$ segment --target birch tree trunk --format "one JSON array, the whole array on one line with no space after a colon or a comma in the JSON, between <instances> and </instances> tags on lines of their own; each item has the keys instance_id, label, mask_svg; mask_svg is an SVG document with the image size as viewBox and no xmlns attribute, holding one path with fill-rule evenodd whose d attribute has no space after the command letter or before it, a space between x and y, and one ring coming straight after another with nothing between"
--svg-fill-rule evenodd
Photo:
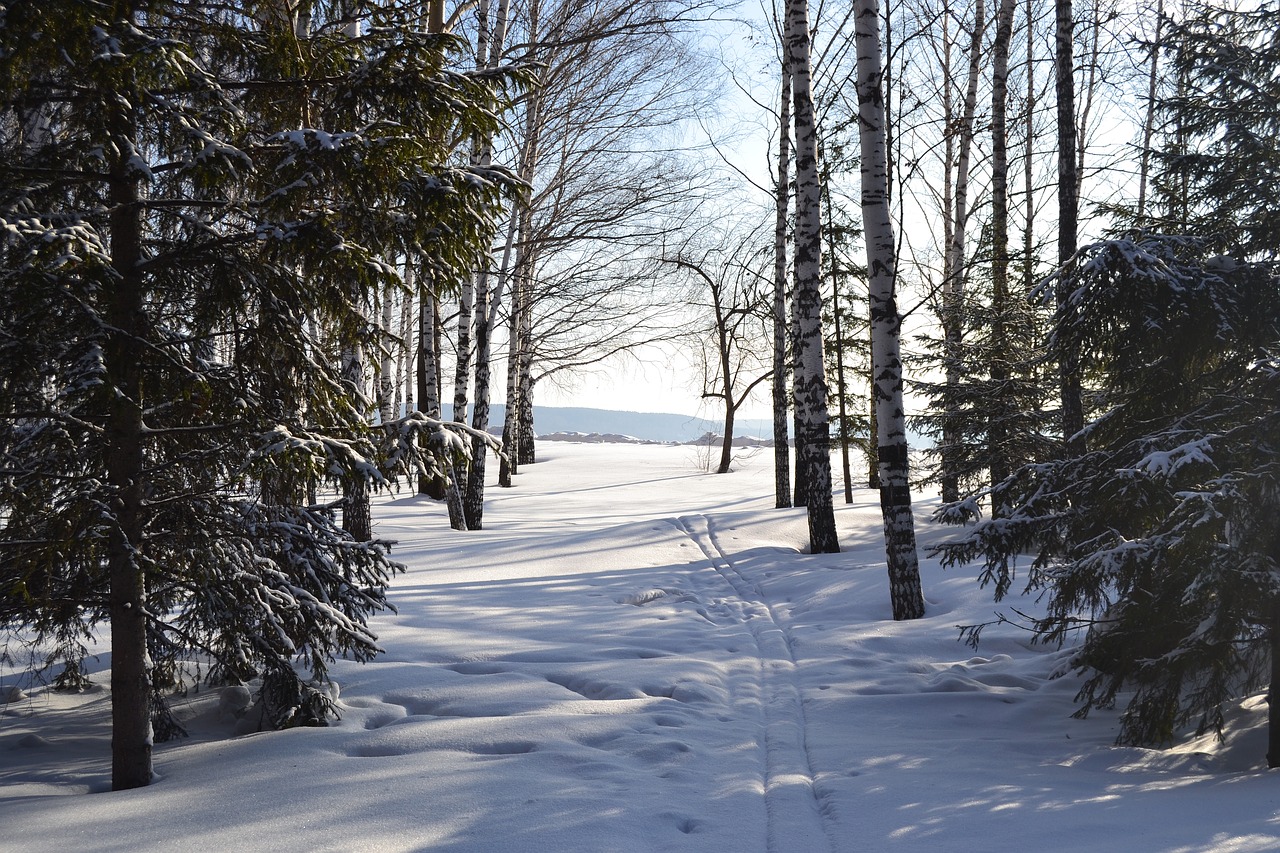
<instances>
[{"instance_id":1,"label":"birch tree trunk","mask_svg":"<svg viewBox=\"0 0 1280 853\"><path fill-rule=\"evenodd\" d=\"M491 302L494 315L502 297L501 287L505 281L505 269L500 271L497 282L491 294L489 284L489 272L487 268L478 271L476 278L475 333L475 367L474 404L472 428L486 434L489 427L492 325ZM469 530L482 530L484 487L488 448L483 438L475 436L472 440L472 455L464 497L464 510ZM478 62L491 70L496 67L503 48L509 5L508 0L499 0L492 40L487 46L487 55L478 53ZM492 164L493 140L489 137L481 141L479 160L481 166L488 167ZM509 241L504 256L504 265L510 257ZM481 2L482 13L487 13L487 2Z\"/></svg>"},{"instance_id":2,"label":"birch tree trunk","mask_svg":"<svg viewBox=\"0 0 1280 853\"><path fill-rule=\"evenodd\" d=\"M992 107L992 321L992 355L990 370L995 396L988 431L990 478L993 485L1001 482L1010 474L1011 461L1008 456L1007 416L1012 405L1008 383L1011 358L1007 333L1006 319L1010 306L1008 282L1009 258L1008 220L1009 216L1008 190L1007 107L1009 54L1016 0L999 0L996 33L992 48L993 60ZM993 515L1005 515L1004 507L992 506Z\"/></svg>"},{"instance_id":3,"label":"birch tree trunk","mask_svg":"<svg viewBox=\"0 0 1280 853\"><path fill-rule=\"evenodd\" d=\"M961 118L958 129L959 139L954 186L953 209L950 213L950 240L945 249L942 322L944 334L944 358L947 390L941 444L941 494L944 504L959 501L960 492L955 460L960 438L957 423L959 417L956 392L962 380L961 351L962 344L965 279L965 249L968 218L968 189L983 35L985 31L985 1L977 0L974 7L973 26L968 55L968 73Z\"/></svg>"},{"instance_id":4,"label":"birch tree trunk","mask_svg":"<svg viewBox=\"0 0 1280 853\"><path fill-rule=\"evenodd\" d=\"M805 458L804 444L806 433L802 426L802 414L797 399L798 387L797 382L803 371L800 361L801 353L799 342L800 338L799 307L795 292L795 278L793 273L790 280L791 297L790 314L788 318L787 332L791 355L788 366L791 376L792 435L795 470L792 487L792 502L795 507L807 506L810 482L802 475L802 459Z\"/></svg>"},{"instance_id":5,"label":"birch tree trunk","mask_svg":"<svg viewBox=\"0 0 1280 853\"><path fill-rule=\"evenodd\" d=\"M487 287L487 279L477 283L476 279L487 276L487 270L464 280L459 296L457 326L457 347L454 380L454 393L452 418L455 422L466 423L468 418L469 388L472 370L473 345L472 340L476 295L478 287ZM489 0L479 0L476 12L478 23L475 68L480 72L487 68L490 35L489 28ZM483 142L473 138L471 161L474 166L481 162Z\"/></svg>"},{"instance_id":6,"label":"birch tree trunk","mask_svg":"<svg viewBox=\"0 0 1280 853\"><path fill-rule=\"evenodd\" d=\"M517 278L512 293L511 308L508 324L508 344L506 398L502 438L503 452L499 472L499 485L507 489L513 485L513 478L518 470L518 455L517 451L519 422L518 410L519 380L519 357L521 346L519 338L520 314L523 309L523 283Z\"/></svg>"},{"instance_id":7,"label":"birch tree trunk","mask_svg":"<svg viewBox=\"0 0 1280 853\"><path fill-rule=\"evenodd\" d=\"M1077 168L1073 52L1073 21L1071 0L1055 0L1055 76L1057 108L1058 166L1058 260L1060 267L1069 264L1077 249L1078 181ZM1079 441L1073 439L1083 428L1083 407L1078 355L1065 352L1059 364L1062 435L1068 454L1075 455L1082 450ZM1060 307L1069 296L1067 276L1059 276L1056 297Z\"/></svg>"},{"instance_id":8,"label":"birch tree trunk","mask_svg":"<svg viewBox=\"0 0 1280 853\"><path fill-rule=\"evenodd\" d=\"M781 89L775 196L776 211L774 245L775 256L773 301L773 359L772 390L775 482L775 507L784 508L792 506L790 475L790 451L787 417L788 402L787 325L787 295L789 291L787 269L787 235L790 167L791 79L784 52L781 73Z\"/></svg>"},{"instance_id":9,"label":"birch tree trunk","mask_svg":"<svg viewBox=\"0 0 1280 853\"><path fill-rule=\"evenodd\" d=\"M911 502L900 349L901 318L896 307L896 252L887 194L888 181L882 89L878 0L854 0L862 184L861 203L866 242L872 341L872 374L876 392L878 457L881 477L881 499L892 610L895 620L920 618L924 613Z\"/></svg>"},{"instance_id":10,"label":"birch tree trunk","mask_svg":"<svg viewBox=\"0 0 1280 853\"><path fill-rule=\"evenodd\" d=\"M399 373L401 388L397 393L397 400L403 404L396 407L397 416L415 411L413 356L416 350L412 347L413 335L413 317L415 286L415 270L412 258L406 259L404 278L406 289L401 305L400 336L403 343L402 356L402 366Z\"/></svg>"},{"instance_id":11,"label":"birch tree trunk","mask_svg":"<svg viewBox=\"0 0 1280 853\"><path fill-rule=\"evenodd\" d=\"M528 303L521 324L521 337L526 343L520 357L519 430L517 446L518 461L519 465L531 465L536 463L533 396L535 382L532 372L531 331Z\"/></svg>"},{"instance_id":12,"label":"birch tree trunk","mask_svg":"<svg viewBox=\"0 0 1280 853\"><path fill-rule=\"evenodd\" d=\"M786 0L787 59L792 79L796 156L795 311L799 327L798 352L795 394L800 445L797 449L797 481L804 478L811 553L837 553L839 549L832 502L828 400L821 320L821 188L817 162L817 131L811 91L810 40L807 0Z\"/></svg>"},{"instance_id":13,"label":"birch tree trunk","mask_svg":"<svg viewBox=\"0 0 1280 853\"><path fill-rule=\"evenodd\" d=\"M847 389L845 376L844 345L841 311L840 283L838 274L833 215L829 182L830 170L829 165L823 169L823 196L825 203L829 259L832 284L831 312L835 335L837 395L839 418L839 439L845 503L850 505L853 501L849 446L847 400Z\"/></svg>"},{"instance_id":14,"label":"birch tree trunk","mask_svg":"<svg viewBox=\"0 0 1280 853\"><path fill-rule=\"evenodd\" d=\"M1163 0L1157 0L1155 31L1149 49L1150 53L1147 91L1139 174L1139 186L1137 204L1137 218L1140 225L1145 221L1151 157L1151 144L1154 133L1156 96L1158 79L1161 32L1163 13Z\"/></svg>"},{"instance_id":15,"label":"birch tree trunk","mask_svg":"<svg viewBox=\"0 0 1280 853\"><path fill-rule=\"evenodd\" d=\"M352 476L343 481L343 505L342 526L355 540L363 542L372 540L370 494L368 481L362 476ZM342 376L354 401L364 414L367 403L363 351L359 345L346 348L342 355Z\"/></svg>"},{"instance_id":16,"label":"birch tree trunk","mask_svg":"<svg viewBox=\"0 0 1280 853\"><path fill-rule=\"evenodd\" d=\"M381 421L385 423L393 419L393 401L395 393L395 354L392 346L393 334L393 308L396 289L389 284L384 289L382 296L381 315L382 344L383 350L380 361L377 389L377 404Z\"/></svg>"},{"instance_id":17,"label":"birch tree trunk","mask_svg":"<svg viewBox=\"0 0 1280 853\"><path fill-rule=\"evenodd\" d=\"M1023 181L1025 193L1024 205L1023 260L1023 272L1022 293L1024 298L1032 292L1036 283L1036 259L1034 249L1034 230L1035 200L1034 175L1035 115L1037 100L1035 86L1035 0L1026 0L1027 29L1025 39L1026 53L1025 57L1026 91L1024 129L1026 150L1023 165Z\"/></svg>"}]
</instances>

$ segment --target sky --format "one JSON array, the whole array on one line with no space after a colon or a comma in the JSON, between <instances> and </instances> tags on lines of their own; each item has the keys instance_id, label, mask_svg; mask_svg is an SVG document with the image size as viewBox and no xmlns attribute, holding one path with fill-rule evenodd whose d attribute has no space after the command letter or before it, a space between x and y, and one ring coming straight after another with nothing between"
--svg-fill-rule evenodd
<instances>
[{"instance_id":1,"label":"sky","mask_svg":"<svg viewBox=\"0 0 1280 853\"><path fill-rule=\"evenodd\" d=\"M156 745L156 781L147 788L109 794L109 651L97 646L89 692L59 695L31 680L12 638L0 663L0 850L26 853L206 851L340 853L659 853L906 853L1124 850L1128 853L1253 853L1280 850L1280 790L1264 763L1266 699L1250 695L1228 709L1226 740L1187 737L1166 751L1114 746L1118 711L1072 718L1080 678L1068 666L1071 649L1031 645L1016 625L990 626L976 649L959 642L956 627L1042 606L1019 595L996 606L972 567L944 571L926 556L921 567L927 614L909 623L891 620L877 496L866 489L835 505L843 553L808 555L804 510L774 510L769 454L744 452L730 475L703 474L690 448L555 443L539 446L540 462L522 469L513 489L489 488L484 531L452 532L442 506L410 494L384 494L374 502L376 533L397 541L392 554L408 566L389 591L394 610L371 621L386 653L366 665L340 660L332 667L343 717L334 726L258 732L255 706L239 712L234 691L208 687L173 699L191 737ZM917 526L923 547L947 534L928 521L935 497L917 501Z\"/></svg>"}]
</instances>

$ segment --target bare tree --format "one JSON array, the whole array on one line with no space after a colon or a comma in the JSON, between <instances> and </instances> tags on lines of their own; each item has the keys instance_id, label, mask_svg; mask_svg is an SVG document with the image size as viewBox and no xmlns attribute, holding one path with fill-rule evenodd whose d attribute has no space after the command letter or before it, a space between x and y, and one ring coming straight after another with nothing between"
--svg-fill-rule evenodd
<instances>
[{"instance_id":1,"label":"bare tree","mask_svg":"<svg viewBox=\"0 0 1280 853\"><path fill-rule=\"evenodd\" d=\"M761 342L767 338L765 318L773 318L769 305L771 299L762 286L766 280L761 269L762 253L752 246L755 229L749 229L747 236L733 240L726 236L717 242L730 244L699 251L686 251L669 258L669 263L692 274L695 280L689 302L700 315L710 314L710 327L696 337L703 365L703 398L720 399L724 414L720 461L716 473L730 472L736 414L758 386L773 376L771 365L761 356Z\"/></svg>"},{"instance_id":2,"label":"bare tree","mask_svg":"<svg viewBox=\"0 0 1280 853\"><path fill-rule=\"evenodd\" d=\"M961 116L952 133L950 113L946 114L948 147L953 134L959 136L959 148L955 162L954 183L951 178L951 163L948 158L946 185L947 195L953 206L945 212L949 236L944 262L942 320L944 340L943 357L946 373L947 392L944 396L944 407L940 457L942 498L945 503L959 500L960 491L955 458L959 437L956 431L956 388L961 380L961 351L966 267L965 248L970 212L968 202L971 154L974 138L975 113L984 34L986 26L984 0L977 0L974 6L968 57L968 72ZM949 80L943 80L949 104L951 84ZM949 17L949 10L944 10L944 20Z\"/></svg>"},{"instance_id":3,"label":"bare tree","mask_svg":"<svg viewBox=\"0 0 1280 853\"><path fill-rule=\"evenodd\" d=\"M923 617L924 611L910 494L900 349L901 319L896 302L896 249L888 200L888 178L884 123L879 3L875 0L855 0L855 20L858 60L857 91L859 103L863 218L865 230L869 279L873 372L876 390L881 499L893 616L899 620Z\"/></svg>"},{"instance_id":4,"label":"bare tree","mask_svg":"<svg viewBox=\"0 0 1280 853\"><path fill-rule=\"evenodd\" d=\"M683 163L673 128L707 104L704 70L687 43L683 19L692 8L669 0L634 3L588 0L534 1L521 19L511 52L541 66L535 91L524 103L520 133L505 145L531 189L514 216L516 257L514 305L505 306L509 368L518 374L508 385L508 410L518 417L508 429L507 465L532 463L532 399L536 383L600 365L640 346L674 337L671 296L654 283L662 245L680 241L675 235L696 205L705 177Z\"/></svg>"},{"instance_id":5,"label":"bare tree","mask_svg":"<svg viewBox=\"0 0 1280 853\"><path fill-rule=\"evenodd\" d=\"M810 54L811 47L807 0L786 0L786 32L787 62L792 79L795 138L795 179L796 193L794 285L793 308L797 321L797 367L793 395L796 406L797 437L796 482L804 480L811 553L833 553L839 550L832 501L829 424L821 315L821 187L817 158L817 129L812 96Z\"/></svg>"}]
</instances>

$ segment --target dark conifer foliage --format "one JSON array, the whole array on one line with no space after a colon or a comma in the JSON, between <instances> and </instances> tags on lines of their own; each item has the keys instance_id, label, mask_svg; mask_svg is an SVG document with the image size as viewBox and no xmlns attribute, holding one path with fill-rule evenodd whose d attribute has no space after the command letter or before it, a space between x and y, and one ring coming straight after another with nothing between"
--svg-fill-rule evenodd
<instances>
[{"instance_id":1,"label":"dark conifer foliage","mask_svg":"<svg viewBox=\"0 0 1280 853\"><path fill-rule=\"evenodd\" d=\"M976 523L962 537L938 548L946 564L979 560L999 599L1018 581L1046 596L1047 614L1031 626L1040 641L1060 642L1084 632L1073 663L1086 675L1079 714L1126 699L1119 741L1136 744L1167 744L1189 729L1221 731L1225 703L1269 683L1274 697L1280 662L1280 408L1280 231L1275 225L1280 97L1275 69L1280 58L1280 10L1270 5L1239 13L1199 5L1165 26L1161 50L1174 70L1156 108L1164 116L1161 149L1154 151L1156 204L1132 218L1141 226L1165 230L1165 235L1137 228L1119 238L1084 247L1040 291L1058 302L1043 363L1079 353L1093 419L1055 459L1026 462L992 489L943 508L944 521ZM1271 701L1268 762L1280 766L1280 702ZM982 498L998 510L981 519Z\"/></svg>"},{"instance_id":2,"label":"dark conifer foliage","mask_svg":"<svg viewBox=\"0 0 1280 853\"><path fill-rule=\"evenodd\" d=\"M1158 95L1157 111L1163 129L1154 157L1154 204L1142 224L1160 233L1195 234L1209 240L1218 251L1241 257L1280 258L1280 204L1276 204L1280 175L1280 87L1280 8L1272 2L1244 12L1197 4L1180 20L1166 21L1160 50L1169 67L1163 95Z\"/></svg>"},{"instance_id":3,"label":"dark conifer foliage","mask_svg":"<svg viewBox=\"0 0 1280 853\"><path fill-rule=\"evenodd\" d=\"M1088 246L1068 282L1052 345L1092 353L1089 374L1099 377L1103 414L1086 428L1087 454L1023 466L992 491L991 502L1010 508L1005 516L980 520L959 540L940 547L945 562L985 561L984 579L1002 597L1016 581L1019 555L1027 554L1022 583L1047 595L1047 615L1033 626L1040 641L1056 642L1086 631L1074 664L1090 674L1079 697L1081 716L1131 691L1119 740L1137 744L1168 743L1183 726L1220 730L1224 702L1267 681L1274 633L1272 615L1280 598L1280 538L1273 521L1280 513L1280 277L1274 267L1214 255L1200 239L1145 236ZM946 520L960 522L977 518L976 500L947 507Z\"/></svg>"},{"instance_id":4,"label":"dark conifer foliage","mask_svg":"<svg viewBox=\"0 0 1280 853\"><path fill-rule=\"evenodd\" d=\"M405 470L431 470L466 444L421 415L369 429L365 404L338 373L337 353L352 345L372 352L381 344L366 317L372 293L401 282L394 258L413 248L439 284L473 268L489 243L495 204L508 176L501 170L448 165L452 141L495 128L509 73L456 74L445 66L451 40L417 32L413 10L394 3L296 4L51 0L0 5L0 407L0 628L30 630L39 645L53 645L64 686L81 684L83 645L102 622L111 625L114 787L136 787L150 781L151 713L164 720L162 695L189 671L181 662L195 655L211 677L235 683L259 676L266 724L319 725L335 711L325 684L327 663L339 654L365 660L379 650L366 616L384 607L387 580L397 569L386 542L356 540L334 524L334 507L313 497L346 481L378 486Z\"/></svg>"}]
</instances>

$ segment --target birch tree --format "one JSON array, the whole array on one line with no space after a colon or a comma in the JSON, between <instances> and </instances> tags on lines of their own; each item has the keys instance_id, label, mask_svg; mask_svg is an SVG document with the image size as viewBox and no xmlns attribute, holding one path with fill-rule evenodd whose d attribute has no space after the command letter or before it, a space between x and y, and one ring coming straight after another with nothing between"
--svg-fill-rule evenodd
<instances>
[{"instance_id":1,"label":"birch tree","mask_svg":"<svg viewBox=\"0 0 1280 853\"><path fill-rule=\"evenodd\" d=\"M1010 46L1016 9L1015 0L999 0L995 39L992 47L993 61L992 114L992 260L991 361L989 369L995 394L992 401L989 434L989 473L993 485L1002 481L1010 472L1007 444L1007 433L1011 426L1009 375L1012 360L1008 338L1009 292L1009 233L1007 106ZM993 513L1002 508L992 507Z\"/></svg>"},{"instance_id":2,"label":"birch tree","mask_svg":"<svg viewBox=\"0 0 1280 853\"><path fill-rule=\"evenodd\" d=\"M507 265L511 256L510 245L515 233L509 228L506 250L503 254L503 265L498 272L496 289L490 293L490 258L486 257L485 263L476 274L474 402L472 428L479 434L474 437L464 496L464 514L469 530L482 529L486 464L486 436L489 428L491 357L491 339L497 308L503 297L503 288L508 278ZM508 24L509 0L499 0L491 39L483 52L478 52L478 63L491 73L495 70L502 52ZM479 166L488 168L493 161L493 140L490 135L480 140ZM487 15L487 3L481 1L479 13ZM487 31L487 23L482 23L481 32Z\"/></svg>"},{"instance_id":3,"label":"birch tree","mask_svg":"<svg viewBox=\"0 0 1280 853\"><path fill-rule=\"evenodd\" d=\"M901 321L896 302L896 248L889 208L880 36L880 14L878 0L855 0L855 35L857 47L857 92L859 106L863 221L867 254L872 345L872 369L876 401L878 457L881 482L880 490L892 611L896 620L919 618L925 614L911 504L900 348Z\"/></svg>"},{"instance_id":4,"label":"birch tree","mask_svg":"<svg viewBox=\"0 0 1280 853\"><path fill-rule=\"evenodd\" d=\"M784 51L781 63L776 172L774 188L775 206L774 251L774 285L772 303L772 381L771 388L775 481L775 506L781 509L792 505L790 474L790 446L787 416L789 395L787 378L789 373L787 359L789 281L787 259L788 208L790 190L790 170L791 78Z\"/></svg>"},{"instance_id":5,"label":"birch tree","mask_svg":"<svg viewBox=\"0 0 1280 853\"><path fill-rule=\"evenodd\" d=\"M1055 0L1055 57L1054 62L1057 115L1058 167L1058 264L1063 267L1070 263L1076 251L1078 240L1078 174L1073 45L1074 26L1071 0ZM1062 440L1067 443L1068 453L1081 451L1078 436L1084 425L1084 417L1080 374L1077 354L1065 351L1059 363L1059 373ZM1068 297L1066 290L1059 290L1056 295L1057 303L1062 306ZM1058 280L1065 283L1070 278L1064 275Z\"/></svg>"},{"instance_id":6,"label":"birch tree","mask_svg":"<svg viewBox=\"0 0 1280 853\"><path fill-rule=\"evenodd\" d=\"M839 550L832 500L828 398L821 317L821 188L817 156L817 128L811 89L810 38L807 0L787 0L785 25L788 68L792 79L795 138L795 183L796 199L793 310L797 320L796 365L793 393L796 409L797 441L796 482L804 481L811 553L833 553Z\"/></svg>"},{"instance_id":7,"label":"birch tree","mask_svg":"<svg viewBox=\"0 0 1280 853\"><path fill-rule=\"evenodd\" d=\"M950 130L951 118L949 109L946 114L948 152L954 135L959 137L953 181L951 177L952 164L948 153L945 198L950 200L952 206L946 211L948 239L944 256L942 322L944 339L943 358L946 374L946 390L942 396L942 431L940 445L940 481L943 502L959 500L960 485L956 455L961 439L956 428L958 417L957 387L961 381L963 355L961 351L964 319L966 262L965 251L970 213L968 202L975 117L984 33L986 29L986 9L984 0L975 3L969 44L967 74L961 113L954 133ZM951 81L944 79L949 105ZM949 10L943 10L944 19L950 18Z\"/></svg>"}]
</instances>

